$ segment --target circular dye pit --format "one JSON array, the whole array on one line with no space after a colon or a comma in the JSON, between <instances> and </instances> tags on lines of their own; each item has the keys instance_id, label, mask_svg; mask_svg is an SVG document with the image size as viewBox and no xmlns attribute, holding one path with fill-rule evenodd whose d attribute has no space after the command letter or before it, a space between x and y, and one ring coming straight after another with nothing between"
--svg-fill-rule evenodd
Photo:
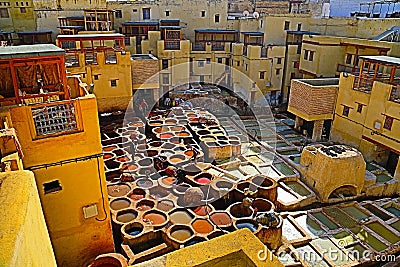
<instances>
[{"instance_id":1,"label":"circular dye pit","mask_svg":"<svg viewBox=\"0 0 400 267\"><path fill-rule=\"evenodd\" d=\"M149 188L153 186L153 181L152 181L148 179L140 179L136 181L137 185L138 186L142 188Z\"/></svg>"},{"instance_id":2,"label":"circular dye pit","mask_svg":"<svg viewBox=\"0 0 400 267\"><path fill-rule=\"evenodd\" d=\"M111 209L115 210L119 210L124 209L129 207L131 203L130 202L129 200L125 199L115 199L117 200L113 200L110 204Z\"/></svg>"},{"instance_id":3,"label":"circular dye pit","mask_svg":"<svg viewBox=\"0 0 400 267\"><path fill-rule=\"evenodd\" d=\"M251 209L248 207L243 206L243 204L241 203L236 203L231 206L229 212L233 217L237 218L250 217L252 214L253 213Z\"/></svg>"},{"instance_id":4,"label":"circular dye pit","mask_svg":"<svg viewBox=\"0 0 400 267\"><path fill-rule=\"evenodd\" d=\"M208 221L204 219L196 219L192 224L193 229L197 232L201 234L208 234L212 232L213 230L213 225Z\"/></svg>"},{"instance_id":5,"label":"circular dye pit","mask_svg":"<svg viewBox=\"0 0 400 267\"><path fill-rule=\"evenodd\" d=\"M160 139L169 139L173 137L173 134L169 133L163 133L159 135Z\"/></svg>"},{"instance_id":6,"label":"circular dye pit","mask_svg":"<svg viewBox=\"0 0 400 267\"><path fill-rule=\"evenodd\" d=\"M166 186L170 186L173 185L177 183L177 179L173 177L167 177L165 178L164 178L161 180L163 184L168 185Z\"/></svg>"},{"instance_id":7,"label":"circular dye pit","mask_svg":"<svg viewBox=\"0 0 400 267\"><path fill-rule=\"evenodd\" d=\"M208 178L206 177L198 177L200 178L196 178L195 181L200 184L208 184L212 181Z\"/></svg>"},{"instance_id":8,"label":"circular dye pit","mask_svg":"<svg viewBox=\"0 0 400 267\"><path fill-rule=\"evenodd\" d=\"M107 147L103 147L103 151L106 152L110 152L114 150L115 149L117 149L117 146L109 146Z\"/></svg>"},{"instance_id":9,"label":"circular dye pit","mask_svg":"<svg viewBox=\"0 0 400 267\"><path fill-rule=\"evenodd\" d=\"M232 221L230 216L227 213L223 212L214 212L210 217L211 221L215 224L219 226L226 226L230 225Z\"/></svg>"},{"instance_id":10,"label":"circular dye pit","mask_svg":"<svg viewBox=\"0 0 400 267\"><path fill-rule=\"evenodd\" d=\"M115 185L108 185L107 187L108 195L113 197L117 197L124 196L129 192L131 188L128 185L124 184L117 184Z\"/></svg>"},{"instance_id":11,"label":"circular dye pit","mask_svg":"<svg viewBox=\"0 0 400 267\"><path fill-rule=\"evenodd\" d=\"M171 232L171 237L179 241L184 241L188 239L192 236L192 232L190 230L186 229L180 229L172 231Z\"/></svg>"},{"instance_id":12,"label":"circular dye pit","mask_svg":"<svg viewBox=\"0 0 400 267\"><path fill-rule=\"evenodd\" d=\"M151 197L155 198L153 199L158 199L166 197L169 193L169 192L164 189L164 188L157 186L159 187L154 187L150 189L150 193Z\"/></svg>"},{"instance_id":13,"label":"circular dye pit","mask_svg":"<svg viewBox=\"0 0 400 267\"><path fill-rule=\"evenodd\" d=\"M169 157L169 161L174 164L175 163L179 163L185 160L186 159L184 155L174 155Z\"/></svg>"},{"instance_id":14,"label":"circular dye pit","mask_svg":"<svg viewBox=\"0 0 400 267\"><path fill-rule=\"evenodd\" d=\"M127 223L133 221L137 216L137 212L133 211L134 210L128 211L125 210L125 211L118 212L116 216L116 220L119 222L123 223Z\"/></svg>"},{"instance_id":15,"label":"circular dye pit","mask_svg":"<svg viewBox=\"0 0 400 267\"><path fill-rule=\"evenodd\" d=\"M182 137L187 137L191 135L187 132L179 132L175 134L177 135L175 136Z\"/></svg>"},{"instance_id":16,"label":"circular dye pit","mask_svg":"<svg viewBox=\"0 0 400 267\"><path fill-rule=\"evenodd\" d=\"M256 222L248 220L245 220L241 221L237 221L236 224L236 228L239 229L247 228L252 232L256 232L258 228L258 224Z\"/></svg>"},{"instance_id":17,"label":"circular dye pit","mask_svg":"<svg viewBox=\"0 0 400 267\"><path fill-rule=\"evenodd\" d=\"M120 157L116 159L118 161L124 163L129 161L131 160L127 157Z\"/></svg>"},{"instance_id":18,"label":"circular dye pit","mask_svg":"<svg viewBox=\"0 0 400 267\"><path fill-rule=\"evenodd\" d=\"M134 189L132 193L129 196L130 199L135 200L139 200L145 197L145 191L141 189L137 188L135 189Z\"/></svg>"},{"instance_id":19,"label":"circular dye pit","mask_svg":"<svg viewBox=\"0 0 400 267\"><path fill-rule=\"evenodd\" d=\"M209 214L212 210L209 206L200 206L198 207L193 210L196 215L201 216L205 216Z\"/></svg>"},{"instance_id":20,"label":"circular dye pit","mask_svg":"<svg viewBox=\"0 0 400 267\"><path fill-rule=\"evenodd\" d=\"M115 156L111 153L104 153L103 156L104 161L105 160L113 158Z\"/></svg>"},{"instance_id":21,"label":"circular dye pit","mask_svg":"<svg viewBox=\"0 0 400 267\"><path fill-rule=\"evenodd\" d=\"M132 236L136 236L142 233L143 229L143 225L139 223L136 222L132 224L125 227L125 233Z\"/></svg>"},{"instance_id":22,"label":"circular dye pit","mask_svg":"<svg viewBox=\"0 0 400 267\"><path fill-rule=\"evenodd\" d=\"M165 211L169 211L173 209L174 207L174 203L172 201L168 200L163 200L158 202L157 207L160 210Z\"/></svg>"},{"instance_id":23,"label":"circular dye pit","mask_svg":"<svg viewBox=\"0 0 400 267\"><path fill-rule=\"evenodd\" d=\"M139 201L136 205L136 209L140 211L146 211L152 209L154 206L155 204L153 203L155 202L146 199Z\"/></svg>"},{"instance_id":24,"label":"circular dye pit","mask_svg":"<svg viewBox=\"0 0 400 267\"><path fill-rule=\"evenodd\" d=\"M123 164L121 168L123 169L121 170L133 171L137 169L139 167L135 164L131 163L127 164Z\"/></svg>"},{"instance_id":25,"label":"circular dye pit","mask_svg":"<svg viewBox=\"0 0 400 267\"><path fill-rule=\"evenodd\" d=\"M184 211L177 211L170 214L170 219L172 223L177 224L189 224L190 222L193 218L188 212Z\"/></svg>"},{"instance_id":26,"label":"circular dye pit","mask_svg":"<svg viewBox=\"0 0 400 267\"><path fill-rule=\"evenodd\" d=\"M148 158L142 158L144 159L140 159L138 162L139 166L143 167L147 167L152 165L153 163L152 159Z\"/></svg>"},{"instance_id":27,"label":"circular dye pit","mask_svg":"<svg viewBox=\"0 0 400 267\"><path fill-rule=\"evenodd\" d=\"M166 215L163 214L159 212L152 211L150 212L149 212L143 216L143 220L150 223L154 226L158 226L161 225L166 222L167 218Z\"/></svg>"},{"instance_id":28,"label":"circular dye pit","mask_svg":"<svg viewBox=\"0 0 400 267\"><path fill-rule=\"evenodd\" d=\"M189 151L185 151L184 154L189 157L192 157L194 154L192 150L187 150Z\"/></svg>"}]
</instances>

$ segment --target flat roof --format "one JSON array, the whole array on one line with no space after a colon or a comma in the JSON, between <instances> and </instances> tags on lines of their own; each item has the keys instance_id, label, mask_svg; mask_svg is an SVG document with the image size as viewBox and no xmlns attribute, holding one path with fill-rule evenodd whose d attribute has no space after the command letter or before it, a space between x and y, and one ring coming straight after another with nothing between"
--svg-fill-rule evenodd
<instances>
[{"instance_id":1,"label":"flat roof","mask_svg":"<svg viewBox=\"0 0 400 267\"><path fill-rule=\"evenodd\" d=\"M178 19L172 19L170 20L160 20L161 23L166 23L164 22L169 23L178 23L181 21Z\"/></svg>"},{"instance_id":2,"label":"flat roof","mask_svg":"<svg viewBox=\"0 0 400 267\"><path fill-rule=\"evenodd\" d=\"M64 29L82 29L85 27L81 26L57 26L57 28Z\"/></svg>"},{"instance_id":3,"label":"flat roof","mask_svg":"<svg viewBox=\"0 0 400 267\"><path fill-rule=\"evenodd\" d=\"M241 32L242 34L247 35L262 36L265 34L262 32Z\"/></svg>"},{"instance_id":4,"label":"flat roof","mask_svg":"<svg viewBox=\"0 0 400 267\"><path fill-rule=\"evenodd\" d=\"M110 34L84 34L66 35L59 35L58 34L57 39L92 39L101 38L110 39L118 37L124 37L124 35L119 33L112 33Z\"/></svg>"},{"instance_id":5,"label":"flat roof","mask_svg":"<svg viewBox=\"0 0 400 267\"><path fill-rule=\"evenodd\" d=\"M238 33L238 31L236 30L219 29L218 29L199 29L195 30L195 32L204 33Z\"/></svg>"},{"instance_id":6,"label":"flat roof","mask_svg":"<svg viewBox=\"0 0 400 267\"><path fill-rule=\"evenodd\" d=\"M181 29L184 27L180 26L160 26L160 29Z\"/></svg>"},{"instance_id":7,"label":"flat roof","mask_svg":"<svg viewBox=\"0 0 400 267\"><path fill-rule=\"evenodd\" d=\"M320 35L320 33L313 32L307 31L300 31L288 30L287 33L290 34L306 35Z\"/></svg>"},{"instance_id":8,"label":"flat roof","mask_svg":"<svg viewBox=\"0 0 400 267\"><path fill-rule=\"evenodd\" d=\"M139 25L137 26L144 25L157 25L160 23L157 21L125 21L127 22L123 22L122 25Z\"/></svg>"},{"instance_id":9,"label":"flat roof","mask_svg":"<svg viewBox=\"0 0 400 267\"><path fill-rule=\"evenodd\" d=\"M29 31L17 32L18 35L27 35L42 34L48 34L50 33L51 35L52 31L50 30L42 30L40 31Z\"/></svg>"},{"instance_id":10,"label":"flat roof","mask_svg":"<svg viewBox=\"0 0 400 267\"><path fill-rule=\"evenodd\" d=\"M387 56L358 56L362 59L368 60L370 61L386 63L391 65L395 65L400 66L400 58Z\"/></svg>"},{"instance_id":11,"label":"flat roof","mask_svg":"<svg viewBox=\"0 0 400 267\"><path fill-rule=\"evenodd\" d=\"M0 59L19 58L32 57L43 56L60 55L64 55L65 51L62 49L52 44L37 44L35 45L30 45L10 46L0 47Z\"/></svg>"}]
</instances>

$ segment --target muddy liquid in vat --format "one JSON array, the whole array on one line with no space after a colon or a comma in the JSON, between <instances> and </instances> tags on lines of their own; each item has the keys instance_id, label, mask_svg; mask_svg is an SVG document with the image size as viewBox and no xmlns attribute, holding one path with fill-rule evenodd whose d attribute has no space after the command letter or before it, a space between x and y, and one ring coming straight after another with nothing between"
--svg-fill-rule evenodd
<instances>
[{"instance_id":1,"label":"muddy liquid in vat","mask_svg":"<svg viewBox=\"0 0 400 267\"><path fill-rule=\"evenodd\" d=\"M122 223L127 223L135 219L136 218L136 214L132 213L133 212L129 212L127 213L121 214L116 217L117 221L121 222Z\"/></svg>"},{"instance_id":2,"label":"muddy liquid in vat","mask_svg":"<svg viewBox=\"0 0 400 267\"><path fill-rule=\"evenodd\" d=\"M231 219L229 215L225 213L213 213L210 218L213 223L220 226L223 225L227 225L231 223Z\"/></svg>"},{"instance_id":3,"label":"muddy liquid in vat","mask_svg":"<svg viewBox=\"0 0 400 267\"><path fill-rule=\"evenodd\" d=\"M193 229L197 232L203 234L207 234L213 231L213 226L206 220L196 220L192 225Z\"/></svg>"},{"instance_id":4,"label":"muddy liquid in vat","mask_svg":"<svg viewBox=\"0 0 400 267\"><path fill-rule=\"evenodd\" d=\"M166 219L163 215L156 213L147 213L143 218L149 221L154 225L159 225L165 222L166 220Z\"/></svg>"},{"instance_id":5,"label":"muddy liquid in vat","mask_svg":"<svg viewBox=\"0 0 400 267\"><path fill-rule=\"evenodd\" d=\"M116 185L109 185L107 188L108 192L108 196L109 195L113 197L117 197L126 195L130 190L130 187L127 185L122 184L118 184Z\"/></svg>"},{"instance_id":6,"label":"muddy liquid in vat","mask_svg":"<svg viewBox=\"0 0 400 267\"><path fill-rule=\"evenodd\" d=\"M130 202L128 200L122 199L119 199L112 201L110 205L110 207L114 210L120 210L126 208L128 208L130 206Z\"/></svg>"},{"instance_id":7,"label":"muddy liquid in vat","mask_svg":"<svg viewBox=\"0 0 400 267\"><path fill-rule=\"evenodd\" d=\"M182 241L186 240L191 236L191 232L189 230L183 229L179 229L181 230L178 230L171 232L171 236L176 239L180 241Z\"/></svg>"},{"instance_id":8,"label":"muddy liquid in vat","mask_svg":"<svg viewBox=\"0 0 400 267\"><path fill-rule=\"evenodd\" d=\"M187 212L183 211L178 211L176 212L175 212L170 215L171 221L172 223L177 224L189 224L192 219L192 218Z\"/></svg>"}]
</instances>

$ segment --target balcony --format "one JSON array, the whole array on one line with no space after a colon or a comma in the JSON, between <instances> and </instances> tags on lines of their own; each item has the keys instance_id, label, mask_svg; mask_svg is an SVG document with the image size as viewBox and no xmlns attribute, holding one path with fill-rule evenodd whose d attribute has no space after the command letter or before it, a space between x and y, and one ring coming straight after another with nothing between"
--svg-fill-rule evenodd
<instances>
[{"instance_id":1,"label":"balcony","mask_svg":"<svg viewBox=\"0 0 400 267\"><path fill-rule=\"evenodd\" d=\"M340 64L338 64L337 68L337 72L344 72L356 75L359 74L360 70L361 69L357 66L348 66Z\"/></svg>"}]
</instances>

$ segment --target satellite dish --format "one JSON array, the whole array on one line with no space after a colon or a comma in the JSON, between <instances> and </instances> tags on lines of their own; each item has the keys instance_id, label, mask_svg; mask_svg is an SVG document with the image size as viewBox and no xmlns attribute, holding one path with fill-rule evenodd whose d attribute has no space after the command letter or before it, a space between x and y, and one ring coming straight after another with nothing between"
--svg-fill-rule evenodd
<instances>
[{"instance_id":1,"label":"satellite dish","mask_svg":"<svg viewBox=\"0 0 400 267\"><path fill-rule=\"evenodd\" d=\"M245 10L243 13L243 15L244 17L248 17L250 15L249 11Z\"/></svg>"},{"instance_id":2,"label":"satellite dish","mask_svg":"<svg viewBox=\"0 0 400 267\"><path fill-rule=\"evenodd\" d=\"M258 19L260 16L261 15L257 12L254 12L253 14L253 18Z\"/></svg>"}]
</instances>

